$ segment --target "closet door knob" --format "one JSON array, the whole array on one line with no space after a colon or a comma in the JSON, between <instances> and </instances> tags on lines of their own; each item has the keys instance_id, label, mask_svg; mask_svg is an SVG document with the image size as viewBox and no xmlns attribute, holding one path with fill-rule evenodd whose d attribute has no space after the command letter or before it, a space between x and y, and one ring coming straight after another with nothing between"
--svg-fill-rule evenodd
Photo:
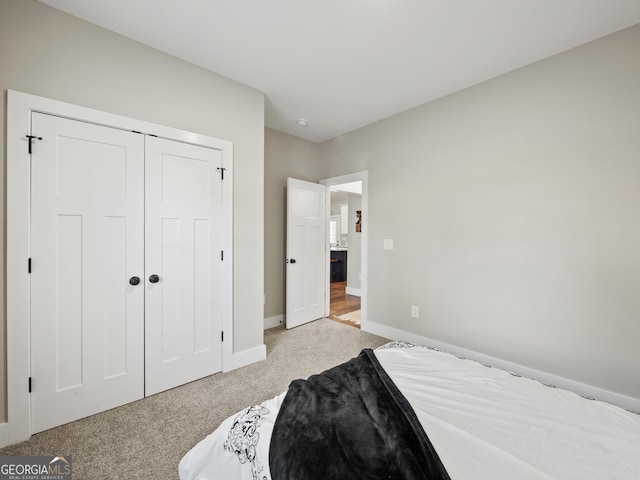
<instances>
[{"instance_id":1,"label":"closet door knob","mask_svg":"<svg viewBox=\"0 0 640 480\"><path fill-rule=\"evenodd\" d=\"M158 283L159 281L159 276L155 274L151 274L153 275L150 275L149 280L150 283Z\"/></svg>"},{"instance_id":2,"label":"closet door knob","mask_svg":"<svg viewBox=\"0 0 640 480\"><path fill-rule=\"evenodd\" d=\"M136 276L134 276L129 279L130 286L131 285L135 286L138 285L140 282L140 278Z\"/></svg>"}]
</instances>

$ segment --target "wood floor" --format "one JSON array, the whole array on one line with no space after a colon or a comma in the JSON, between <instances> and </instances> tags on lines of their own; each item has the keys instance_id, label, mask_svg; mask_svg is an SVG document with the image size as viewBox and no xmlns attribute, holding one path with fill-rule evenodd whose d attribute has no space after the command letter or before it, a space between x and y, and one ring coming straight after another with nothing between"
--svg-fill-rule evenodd
<instances>
[{"instance_id":1,"label":"wood floor","mask_svg":"<svg viewBox=\"0 0 640 480\"><path fill-rule=\"evenodd\" d=\"M339 320L338 316L361 309L360 297L346 294L346 282L332 282L330 285L330 314L329 318L336 321L359 328L360 326L347 321Z\"/></svg>"}]
</instances>

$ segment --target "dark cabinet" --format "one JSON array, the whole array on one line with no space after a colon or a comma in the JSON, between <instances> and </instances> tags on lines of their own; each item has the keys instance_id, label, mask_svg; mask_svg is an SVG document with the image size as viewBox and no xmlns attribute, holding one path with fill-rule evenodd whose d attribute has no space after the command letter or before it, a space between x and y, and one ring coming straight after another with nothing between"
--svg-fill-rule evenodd
<instances>
[{"instance_id":1,"label":"dark cabinet","mask_svg":"<svg viewBox=\"0 0 640 480\"><path fill-rule=\"evenodd\" d=\"M333 249L330 253L330 260L331 282L343 282L347 280L347 251L333 251Z\"/></svg>"}]
</instances>

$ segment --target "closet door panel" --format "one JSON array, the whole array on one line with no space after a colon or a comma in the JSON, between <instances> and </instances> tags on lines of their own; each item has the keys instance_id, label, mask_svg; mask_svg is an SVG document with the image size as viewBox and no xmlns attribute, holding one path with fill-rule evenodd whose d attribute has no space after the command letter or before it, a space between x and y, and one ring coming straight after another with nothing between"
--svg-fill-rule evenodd
<instances>
[{"instance_id":1,"label":"closet door panel","mask_svg":"<svg viewBox=\"0 0 640 480\"><path fill-rule=\"evenodd\" d=\"M45 114L32 113L32 131L43 138L34 147L32 156L31 275L31 319L32 433L37 432L142 398L144 375L144 287L129 284L129 277L143 275L144 259L144 137L138 134Z\"/></svg>"},{"instance_id":2,"label":"closet door panel","mask_svg":"<svg viewBox=\"0 0 640 480\"><path fill-rule=\"evenodd\" d=\"M146 261L146 301L145 344L146 367L145 394L151 395L220 371L221 367L221 210L221 154L219 150L158 138L148 137L146 147ZM153 275L157 275L157 281L151 281Z\"/></svg>"}]
</instances>

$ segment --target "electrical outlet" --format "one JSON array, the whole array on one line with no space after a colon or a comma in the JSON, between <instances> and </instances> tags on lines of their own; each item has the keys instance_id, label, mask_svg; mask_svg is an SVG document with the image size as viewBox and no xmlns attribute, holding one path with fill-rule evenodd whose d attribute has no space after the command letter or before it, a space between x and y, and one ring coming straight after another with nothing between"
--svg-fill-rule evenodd
<instances>
[{"instance_id":1,"label":"electrical outlet","mask_svg":"<svg viewBox=\"0 0 640 480\"><path fill-rule=\"evenodd\" d=\"M411 316L414 318L419 318L419 307L414 305L415 306L411 306Z\"/></svg>"}]
</instances>

